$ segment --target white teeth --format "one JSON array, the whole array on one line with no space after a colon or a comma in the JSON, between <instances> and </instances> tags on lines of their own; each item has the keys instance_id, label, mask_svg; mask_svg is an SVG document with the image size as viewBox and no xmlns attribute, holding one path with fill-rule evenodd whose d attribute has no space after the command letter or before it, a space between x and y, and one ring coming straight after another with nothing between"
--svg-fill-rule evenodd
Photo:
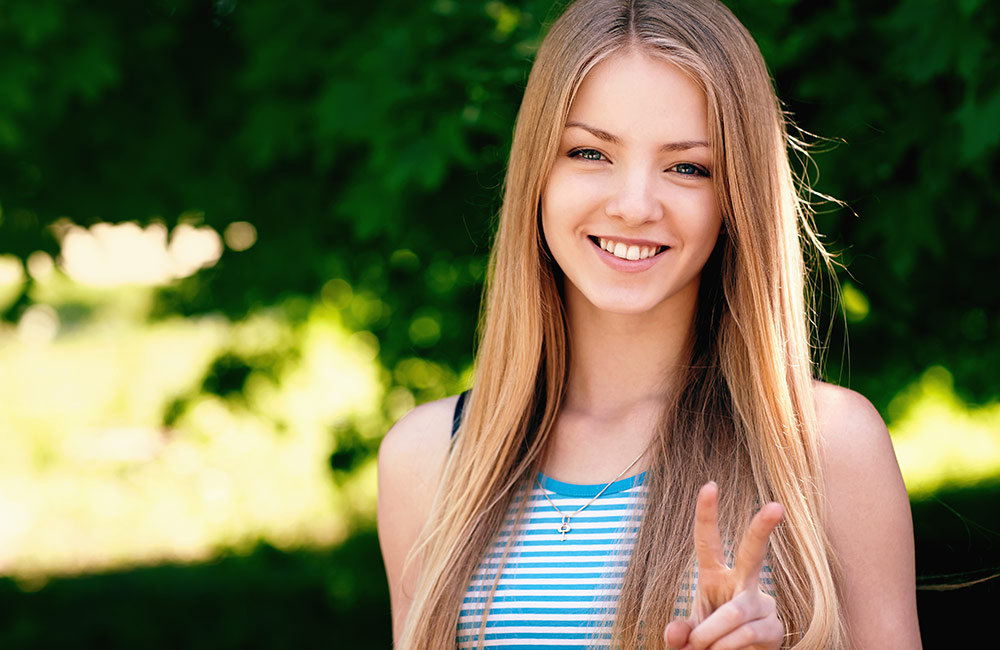
<instances>
[{"instance_id":1,"label":"white teeth","mask_svg":"<svg viewBox=\"0 0 1000 650\"><path fill-rule=\"evenodd\" d=\"M599 245L603 249L622 259L626 259L632 261L646 259L655 255L662 249L658 246L646 247L642 247L635 245L630 246L620 242L602 238L598 238Z\"/></svg>"}]
</instances>

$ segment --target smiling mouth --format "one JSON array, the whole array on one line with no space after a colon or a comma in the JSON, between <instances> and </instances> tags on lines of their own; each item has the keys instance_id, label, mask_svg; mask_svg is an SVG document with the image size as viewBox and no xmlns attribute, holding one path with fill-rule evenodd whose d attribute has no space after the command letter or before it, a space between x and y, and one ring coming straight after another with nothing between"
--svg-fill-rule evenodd
<instances>
[{"instance_id":1,"label":"smiling mouth","mask_svg":"<svg viewBox=\"0 0 1000 650\"><path fill-rule=\"evenodd\" d=\"M596 236L588 236L591 241L602 249L621 259L633 261L646 259L660 254L670 247L665 246L647 246L631 245L609 239L594 237Z\"/></svg>"}]
</instances>

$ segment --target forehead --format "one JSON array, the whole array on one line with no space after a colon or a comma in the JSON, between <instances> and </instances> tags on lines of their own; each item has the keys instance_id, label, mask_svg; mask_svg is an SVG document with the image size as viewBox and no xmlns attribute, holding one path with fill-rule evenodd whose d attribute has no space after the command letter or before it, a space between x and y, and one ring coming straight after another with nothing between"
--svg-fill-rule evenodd
<instances>
[{"instance_id":1,"label":"forehead","mask_svg":"<svg viewBox=\"0 0 1000 650\"><path fill-rule=\"evenodd\" d=\"M570 108L568 122L582 122L617 135L626 142L657 144L667 141L684 140L709 140L707 99L700 86L681 68L664 59L633 51L612 56L596 64L584 79Z\"/></svg>"}]
</instances>

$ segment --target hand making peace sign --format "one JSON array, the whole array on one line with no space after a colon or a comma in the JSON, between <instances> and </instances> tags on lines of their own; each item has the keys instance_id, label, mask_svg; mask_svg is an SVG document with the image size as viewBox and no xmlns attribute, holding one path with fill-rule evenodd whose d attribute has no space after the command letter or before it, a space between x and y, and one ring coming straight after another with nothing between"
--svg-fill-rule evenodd
<instances>
[{"instance_id":1,"label":"hand making peace sign","mask_svg":"<svg viewBox=\"0 0 1000 650\"><path fill-rule=\"evenodd\" d=\"M733 568L727 565L718 525L718 487L713 481L700 488L695 513L694 539L698 565L697 585L690 618L684 621L674 620L665 628L664 637L670 647L685 650L775 650L780 647L785 631L777 616L775 599L760 588L759 577L765 558L769 536L782 520L784 507L774 502L768 503L756 513L740 543Z\"/></svg>"}]
</instances>

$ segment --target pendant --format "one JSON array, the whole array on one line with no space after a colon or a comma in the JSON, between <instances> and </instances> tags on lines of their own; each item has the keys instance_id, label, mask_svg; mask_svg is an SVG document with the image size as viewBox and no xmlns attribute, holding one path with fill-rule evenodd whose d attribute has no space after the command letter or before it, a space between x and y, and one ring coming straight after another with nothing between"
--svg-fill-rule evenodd
<instances>
[{"instance_id":1,"label":"pendant","mask_svg":"<svg viewBox=\"0 0 1000 650\"><path fill-rule=\"evenodd\" d=\"M570 517L564 515L562 518L562 524L558 527L557 532L561 533L561 541L565 541L566 532L567 533L571 531L571 527L569 524Z\"/></svg>"}]
</instances>

